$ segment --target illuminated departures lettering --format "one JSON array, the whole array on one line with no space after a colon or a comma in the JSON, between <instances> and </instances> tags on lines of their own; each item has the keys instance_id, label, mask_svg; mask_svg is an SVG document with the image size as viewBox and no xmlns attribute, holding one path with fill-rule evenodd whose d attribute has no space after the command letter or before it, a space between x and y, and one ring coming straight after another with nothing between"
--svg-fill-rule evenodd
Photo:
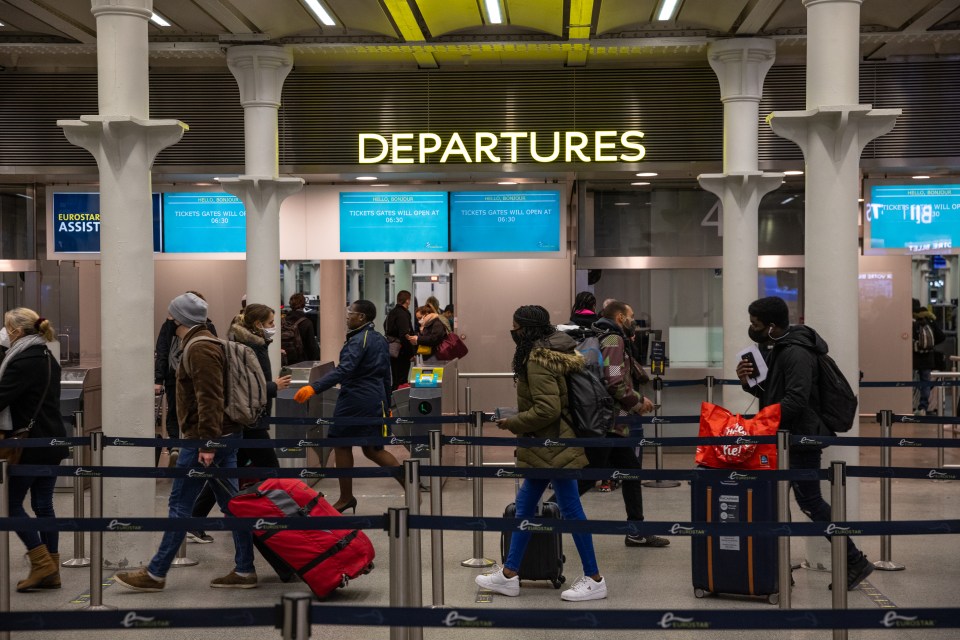
<instances>
[{"instance_id":1,"label":"illuminated departures lettering","mask_svg":"<svg viewBox=\"0 0 960 640\"><path fill-rule=\"evenodd\" d=\"M477 132L466 140L458 133L453 133L445 140L435 133L398 133L387 136L371 133L359 133L358 159L361 164L389 163L394 164L424 164L431 160L446 164L453 157L465 163L517 163L520 153L524 152L537 163L558 162L562 156L564 162L637 162L645 157L645 148L640 142L644 136L643 132L633 130L620 133L610 130L589 133L574 131L554 131L550 137L538 139L537 132Z\"/></svg>"}]
</instances>

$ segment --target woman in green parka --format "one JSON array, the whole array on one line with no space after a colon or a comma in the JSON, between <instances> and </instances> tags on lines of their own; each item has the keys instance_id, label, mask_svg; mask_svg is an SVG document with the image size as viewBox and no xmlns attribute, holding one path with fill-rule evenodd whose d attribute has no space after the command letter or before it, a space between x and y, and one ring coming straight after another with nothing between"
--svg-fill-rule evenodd
<instances>
[{"instance_id":1,"label":"woman in green parka","mask_svg":"<svg viewBox=\"0 0 960 640\"><path fill-rule=\"evenodd\" d=\"M516 346L513 362L513 370L516 382L519 412L516 416L498 421L498 426L520 436L546 440L574 438L575 434L566 418L568 401L566 375L584 368L584 360L575 350L575 341L552 326L548 311L539 305L521 306L514 314L511 334ZM516 498L516 518L523 519L535 517L537 504L548 484L552 482L563 519L586 521L575 478L538 479L526 478ZM583 565L584 575L560 595L563 600L578 601L601 599L607 596L606 584L599 572L591 535L583 533L572 535ZM519 567L532 534L528 531L513 532L509 553L501 569L475 577L479 586L507 596L519 596ZM517 448L517 465L522 468L578 469L588 465L583 449L579 447L549 446Z\"/></svg>"}]
</instances>

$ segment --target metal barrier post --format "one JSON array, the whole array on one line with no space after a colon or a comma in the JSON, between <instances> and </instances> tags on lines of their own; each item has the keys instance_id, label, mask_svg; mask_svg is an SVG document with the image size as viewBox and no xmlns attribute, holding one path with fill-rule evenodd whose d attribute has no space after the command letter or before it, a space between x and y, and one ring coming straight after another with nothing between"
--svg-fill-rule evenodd
<instances>
[{"instance_id":1,"label":"metal barrier post","mask_svg":"<svg viewBox=\"0 0 960 640\"><path fill-rule=\"evenodd\" d=\"M946 414L946 390L942 385L940 388L940 405L939 416L943 418ZM942 445L938 447L938 468L942 468L945 466L944 449ZM938 438L942 440L945 436L945 425L941 422L938 426ZM941 378L941 383L945 381Z\"/></svg>"},{"instance_id":2,"label":"metal barrier post","mask_svg":"<svg viewBox=\"0 0 960 640\"><path fill-rule=\"evenodd\" d=\"M477 529L473 534L473 557L461 562L462 566L473 568L481 568L493 566L496 562L484 557L483 542L483 532ZM483 478L474 476L471 480L473 484L473 518L483 518ZM471 450L473 461L473 466L477 471L483 468L482 445L478 444L471 444ZM482 437L483 411L475 411L472 437L477 438Z\"/></svg>"},{"instance_id":3,"label":"metal barrier post","mask_svg":"<svg viewBox=\"0 0 960 640\"><path fill-rule=\"evenodd\" d=\"M422 607L422 573L421 550L421 529L411 529L408 534L408 565L411 569L407 572L408 584L408 600L406 606L415 607ZM403 462L404 468L405 492L407 508L410 515L415 516L420 514L420 467L421 461L417 459L408 459ZM410 627L407 636L409 640L422 640L422 628Z\"/></svg>"},{"instance_id":4,"label":"metal barrier post","mask_svg":"<svg viewBox=\"0 0 960 640\"><path fill-rule=\"evenodd\" d=\"M171 568L181 568L199 565L199 561L188 557L186 552L187 544L186 537L178 549L177 553L171 564Z\"/></svg>"},{"instance_id":5,"label":"metal barrier post","mask_svg":"<svg viewBox=\"0 0 960 640\"><path fill-rule=\"evenodd\" d=\"M661 423L658 419L662 414L662 396L663 382L661 377L657 376L653 380L655 395L654 425L655 429L655 439L659 440L662 436L662 427ZM681 482L673 480L649 480L642 482L642 486L653 488L670 488L679 486ZM655 469L660 471L663 467L663 456L662 445L657 444L655 448Z\"/></svg>"},{"instance_id":6,"label":"metal barrier post","mask_svg":"<svg viewBox=\"0 0 960 640\"><path fill-rule=\"evenodd\" d=\"M0 612L6 613L10 612L10 551L9 544L10 532L3 529L0 533ZM0 518L9 518L9 487L8 464L7 459L1 459L0 464ZM0 640L10 640L10 631L0 631Z\"/></svg>"},{"instance_id":7,"label":"metal barrier post","mask_svg":"<svg viewBox=\"0 0 960 640\"><path fill-rule=\"evenodd\" d=\"M407 554L408 550L408 508L388 508L389 562L389 572L390 590L389 603L391 607L404 607L408 605L408 580L409 566ZM408 640L408 627L390 627L390 640Z\"/></svg>"},{"instance_id":8,"label":"metal barrier post","mask_svg":"<svg viewBox=\"0 0 960 640\"><path fill-rule=\"evenodd\" d=\"M91 541L90 564L90 603L83 609L88 610L116 610L117 607L104 605L102 601L103 571L103 531L92 531L90 537ZM91 518L103 518L103 477L99 474L91 478ZM90 446L93 466L98 468L103 467L103 432L92 432Z\"/></svg>"},{"instance_id":9,"label":"metal barrier post","mask_svg":"<svg viewBox=\"0 0 960 640\"><path fill-rule=\"evenodd\" d=\"M778 541L779 587L779 609L790 609L792 590L791 541L789 536L779 536ZM777 484L777 501L778 523L790 523L790 513L789 498L790 480L780 480ZM789 470L789 430L777 430L777 440L778 470Z\"/></svg>"},{"instance_id":10,"label":"metal barrier post","mask_svg":"<svg viewBox=\"0 0 960 640\"><path fill-rule=\"evenodd\" d=\"M443 549L443 530L434 528L431 532L431 558L433 607L444 607L444 572ZM431 515L442 516L442 478L435 475L430 477L430 492ZM430 446L430 466L435 467L440 467L442 458L442 431L438 429L429 430Z\"/></svg>"},{"instance_id":11,"label":"metal barrier post","mask_svg":"<svg viewBox=\"0 0 960 640\"><path fill-rule=\"evenodd\" d=\"M891 536L887 534L880 537L881 550L879 560L873 563L875 568L886 571L895 571L904 570L905 566L892 561ZM881 521L888 522L892 520L892 511L891 478L883 476L880 480L880 499ZM893 410L881 410L879 414L881 431L881 438L888 439L892 437ZM880 451L881 456L880 465L884 468L890 468L892 454L890 446L884 445Z\"/></svg>"},{"instance_id":12,"label":"metal barrier post","mask_svg":"<svg viewBox=\"0 0 960 640\"><path fill-rule=\"evenodd\" d=\"M714 402L715 376L709 375L705 377L706 391L706 402L713 404Z\"/></svg>"},{"instance_id":13,"label":"metal barrier post","mask_svg":"<svg viewBox=\"0 0 960 640\"><path fill-rule=\"evenodd\" d=\"M283 595L281 599L282 619L280 626L283 640L307 640L310 636L311 629L310 618L311 594L304 592L292 592Z\"/></svg>"},{"instance_id":14,"label":"metal barrier post","mask_svg":"<svg viewBox=\"0 0 960 640\"><path fill-rule=\"evenodd\" d=\"M85 542L85 531L75 531L73 535L74 542L73 549L73 557L60 563L64 567L86 567L90 565L90 559L86 557ZM84 518L85 504L84 478L80 477L75 477L73 486L74 518ZM79 438L83 430L83 411L74 411L75 425L75 436ZM75 444L74 448L74 462L79 466L82 460L81 447Z\"/></svg>"},{"instance_id":15,"label":"metal barrier post","mask_svg":"<svg viewBox=\"0 0 960 640\"><path fill-rule=\"evenodd\" d=\"M465 386L464 395L465 405L464 414L470 414L472 409L472 396L471 385ZM472 462L469 454L466 457L466 466L471 466ZM460 423L457 423L456 428L458 434L460 426ZM466 435L469 431L469 427L464 430Z\"/></svg>"},{"instance_id":16,"label":"metal barrier post","mask_svg":"<svg viewBox=\"0 0 960 640\"><path fill-rule=\"evenodd\" d=\"M840 535L832 535L831 539L832 589L832 609L837 610L847 610L847 537ZM835 460L831 464L830 480L831 484L831 518L833 522L842 522L846 520L846 465L844 461ZM848 636L848 629L833 629L833 640L846 640Z\"/></svg>"}]
</instances>

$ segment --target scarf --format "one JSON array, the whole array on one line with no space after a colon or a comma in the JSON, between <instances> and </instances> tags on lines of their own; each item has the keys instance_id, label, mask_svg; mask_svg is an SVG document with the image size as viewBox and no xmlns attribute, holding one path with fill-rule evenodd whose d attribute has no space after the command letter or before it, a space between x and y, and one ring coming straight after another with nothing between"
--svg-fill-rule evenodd
<instances>
[{"instance_id":1,"label":"scarf","mask_svg":"<svg viewBox=\"0 0 960 640\"><path fill-rule=\"evenodd\" d=\"M2 379L10 362L18 356L23 351L32 346L39 344L46 345L46 342L42 336L38 334L32 334L20 338L13 343L0 365L0 379ZM0 411L0 431L12 431L14 428L12 421L12 416L9 406Z\"/></svg>"}]
</instances>

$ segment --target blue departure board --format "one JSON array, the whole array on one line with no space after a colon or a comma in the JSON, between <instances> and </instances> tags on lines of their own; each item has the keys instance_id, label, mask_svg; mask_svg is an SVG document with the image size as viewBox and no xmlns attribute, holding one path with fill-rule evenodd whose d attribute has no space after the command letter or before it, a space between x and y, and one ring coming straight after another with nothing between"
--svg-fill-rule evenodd
<instances>
[{"instance_id":1,"label":"blue departure board","mask_svg":"<svg viewBox=\"0 0 960 640\"><path fill-rule=\"evenodd\" d=\"M163 232L165 253L218 253L231 252L242 253L246 251L246 221L244 205L238 197L221 192L172 192L163 194Z\"/></svg>"},{"instance_id":2,"label":"blue departure board","mask_svg":"<svg viewBox=\"0 0 960 640\"><path fill-rule=\"evenodd\" d=\"M98 253L100 249L100 228L101 224L100 203L100 196L98 192L79 192L75 193L52 193L53 240L55 253ZM152 201L153 251L161 252L160 211L160 194L153 193Z\"/></svg>"},{"instance_id":3,"label":"blue departure board","mask_svg":"<svg viewBox=\"0 0 960 640\"><path fill-rule=\"evenodd\" d=\"M900 253L913 254L934 253L938 254L953 253L956 248L960 248L960 185L873 185L870 190L870 198L864 205L864 216L866 224L865 253Z\"/></svg>"},{"instance_id":4,"label":"blue departure board","mask_svg":"<svg viewBox=\"0 0 960 640\"><path fill-rule=\"evenodd\" d=\"M499 191L493 192L470 191L452 193L450 203L451 251L470 252L555 252L560 250L560 195L558 191L527 191L515 192Z\"/></svg>"},{"instance_id":5,"label":"blue departure board","mask_svg":"<svg viewBox=\"0 0 960 640\"><path fill-rule=\"evenodd\" d=\"M444 252L448 250L448 196L446 192L340 192L340 252Z\"/></svg>"}]
</instances>

